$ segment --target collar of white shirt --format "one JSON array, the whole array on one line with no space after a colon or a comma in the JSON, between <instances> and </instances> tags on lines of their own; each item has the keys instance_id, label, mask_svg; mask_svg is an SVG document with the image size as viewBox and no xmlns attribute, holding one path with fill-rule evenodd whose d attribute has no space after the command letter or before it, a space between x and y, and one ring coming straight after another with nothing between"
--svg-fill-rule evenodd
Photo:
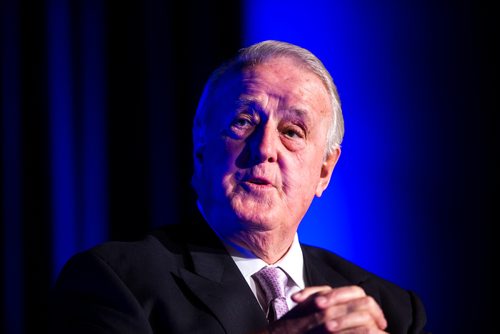
<instances>
[{"instance_id":1,"label":"collar of white shirt","mask_svg":"<svg viewBox=\"0 0 500 334\"><path fill-rule=\"evenodd\" d=\"M287 303L290 309L297 304L291 300L291 295L298 291L302 290L305 286L304 279L304 264L302 250L296 233L291 246L287 253L276 263L272 265L280 268L286 272L289 278L285 293L287 298ZM249 251L231 242L222 239L223 243L253 292L264 310L267 311L263 294L252 277L252 275L264 267L269 265L266 262L259 258Z\"/></svg>"}]
</instances>

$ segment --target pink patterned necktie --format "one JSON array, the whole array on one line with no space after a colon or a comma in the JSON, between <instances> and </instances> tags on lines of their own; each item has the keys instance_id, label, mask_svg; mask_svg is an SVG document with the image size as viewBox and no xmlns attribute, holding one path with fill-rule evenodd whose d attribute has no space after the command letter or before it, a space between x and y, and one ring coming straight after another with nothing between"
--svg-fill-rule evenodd
<instances>
[{"instance_id":1,"label":"pink patterned necktie","mask_svg":"<svg viewBox=\"0 0 500 334\"><path fill-rule=\"evenodd\" d=\"M288 308L285 295L285 288L287 281L287 276L284 271L277 267L265 267L253 275L258 282L265 294L268 308L268 320L271 322L276 320L288 312Z\"/></svg>"}]
</instances>

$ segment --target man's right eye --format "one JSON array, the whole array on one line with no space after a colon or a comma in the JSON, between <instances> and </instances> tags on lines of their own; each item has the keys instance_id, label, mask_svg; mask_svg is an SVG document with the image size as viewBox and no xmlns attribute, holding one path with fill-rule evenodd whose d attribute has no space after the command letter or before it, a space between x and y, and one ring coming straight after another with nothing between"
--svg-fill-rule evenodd
<instances>
[{"instance_id":1,"label":"man's right eye","mask_svg":"<svg viewBox=\"0 0 500 334\"><path fill-rule=\"evenodd\" d=\"M248 118L244 117L238 117L231 122L231 127L234 128L241 129L245 129L249 128L253 126L253 122Z\"/></svg>"}]
</instances>

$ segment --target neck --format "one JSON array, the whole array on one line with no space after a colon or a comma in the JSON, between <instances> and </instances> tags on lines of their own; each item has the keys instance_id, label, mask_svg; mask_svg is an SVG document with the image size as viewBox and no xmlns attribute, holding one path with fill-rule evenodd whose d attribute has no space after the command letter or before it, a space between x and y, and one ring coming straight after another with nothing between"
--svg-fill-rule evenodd
<instances>
[{"instance_id":1,"label":"neck","mask_svg":"<svg viewBox=\"0 0 500 334\"><path fill-rule=\"evenodd\" d=\"M232 243L249 251L259 258L266 262L268 264L273 264L277 262L287 253L291 246L295 237L295 233L277 233L273 231L243 231L230 236L226 236L226 239Z\"/></svg>"},{"instance_id":2,"label":"neck","mask_svg":"<svg viewBox=\"0 0 500 334\"><path fill-rule=\"evenodd\" d=\"M239 226L239 228L227 229L228 222L232 220L227 217L216 217L210 221L199 201L197 204L200 213L219 237L228 242L250 252L268 264L273 264L279 261L288 251L292 244L296 234L297 226L293 227L280 225L272 229L265 230L261 230L254 228L242 228L241 224L236 223L232 226ZM222 226L217 224L217 222L226 222Z\"/></svg>"}]
</instances>

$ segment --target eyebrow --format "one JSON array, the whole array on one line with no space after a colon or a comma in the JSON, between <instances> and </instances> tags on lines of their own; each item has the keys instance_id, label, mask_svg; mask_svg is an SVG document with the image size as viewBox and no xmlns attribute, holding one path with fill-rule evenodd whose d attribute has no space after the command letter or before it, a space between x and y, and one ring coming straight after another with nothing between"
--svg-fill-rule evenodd
<instances>
[{"instance_id":1,"label":"eyebrow","mask_svg":"<svg viewBox=\"0 0 500 334\"><path fill-rule=\"evenodd\" d=\"M309 113L305 110L300 108L294 107L287 109L284 111L289 112L298 116L301 118L309 120Z\"/></svg>"},{"instance_id":2,"label":"eyebrow","mask_svg":"<svg viewBox=\"0 0 500 334\"><path fill-rule=\"evenodd\" d=\"M236 100L237 110L241 110L243 108L247 107L251 107L256 110L263 110L258 100L252 97L248 97L244 96L243 97L239 97L237 101ZM310 119L309 118L309 114L306 109L305 109L298 107L293 107L286 109L282 109L282 111L286 111L285 112L294 114L302 118Z\"/></svg>"},{"instance_id":3,"label":"eyebrow","mask_svg":"<svg viewBox=\"0 0 500 334\"><path fill-rule=\"evenodd\" d=\"M239 97L237 101L236 102L237 107L236 108L237 111L240 111L245 108L251 107L254 109L261 109L256 99L248 97Z\"/></svg>"}]
</instances>

